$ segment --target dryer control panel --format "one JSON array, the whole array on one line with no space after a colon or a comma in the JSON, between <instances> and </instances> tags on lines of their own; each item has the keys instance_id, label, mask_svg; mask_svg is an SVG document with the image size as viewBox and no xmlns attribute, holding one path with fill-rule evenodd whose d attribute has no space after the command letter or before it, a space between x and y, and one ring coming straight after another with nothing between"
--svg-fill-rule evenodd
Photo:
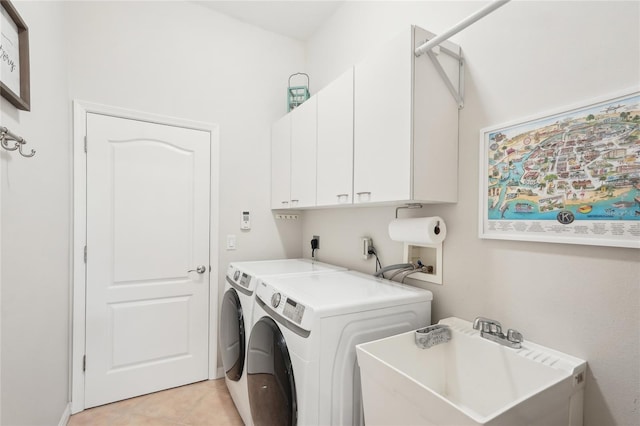
<instances>
[{"instance_id":1,"label":"dryer control panel","mask_svg":"<svg viewBox=\"0 0 640 426\"><path fill-rule=\"evenodd\" d=\"M311 321L309 311L305 305L289 297L284 293L273 287L264 281L260 281L256 293L256 297L260 299L264 304L277 314L297 325L301 326L304 329L309 330L310 322Z\"/></svg>"},{"instance_id":2,"label":"dryer control panel","mask_svg":"<svg viewBox=\"0 0 640 426\"><path fill-rule=\"evenodd\" d=\"M283 312L284 316L299 324L302 322L302 318L305 310L305 306L289 298L287 298L284 305Z\"/></svg>"},{"instance_id":3,"label":"dryer control panel","mask_svg":"<svg viewBox=\"0 0 640 426\"><path fill-rule=\"evenodd\" d=\"M229 265L227 272L227 280L252 292L255 286L255 278L251 275L245 272L240 269L236 268L232 265Z\"/></svg>"},{"instance_id":4,"label":"dryer control panel","mask_svg":"<svg viewBox=\"0 0 640 426\"><path fill-rule=\"evenodd\" d=\"M247 288L249 287L251 280L252 277L250 275L239 270L235 270L233 274L233 278L232 278L235 283Z\"/></svg>"}]
</instances>

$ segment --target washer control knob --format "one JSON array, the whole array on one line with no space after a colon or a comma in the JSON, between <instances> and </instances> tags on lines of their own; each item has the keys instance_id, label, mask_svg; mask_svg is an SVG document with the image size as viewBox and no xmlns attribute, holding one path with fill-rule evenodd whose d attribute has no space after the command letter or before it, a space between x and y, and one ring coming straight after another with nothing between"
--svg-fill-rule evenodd
<instances>
[{"instance_id":1,"label":"washer control knob","mask_svg":"<svg viewBox=\"0 0 640 426\"><path fill-rule=\"evenodd\" d=\"M277 308L279 306L281 299L281 294L279 293L274 293L271 298L271 304L273 308Z\"/></svg>"},{"instance_id":2,"label":"washer control knob","mask_svg":"<svg viewBox=\"0 0 640 426\"><path fill-rule=\"evenodd\" d=\"M240 270L236 270L233 277L234 281L236 281L237 282L240 276Z\"/></svg>"}]
</instances>

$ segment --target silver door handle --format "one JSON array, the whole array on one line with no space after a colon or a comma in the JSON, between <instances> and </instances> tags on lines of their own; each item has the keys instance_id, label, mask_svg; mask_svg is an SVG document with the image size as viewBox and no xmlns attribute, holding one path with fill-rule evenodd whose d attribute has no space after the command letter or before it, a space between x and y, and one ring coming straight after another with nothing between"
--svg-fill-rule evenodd
<instances>
[{"instance_id":1,"label":"silver door handle","mask_svg":"<svg viewBox=\"0 0 640 426\"><path fill-rule=\"evenodd\" d=\"M188 270L188 272L194 272L194 271L198 273L198 274L202 274L205 273L206 269L207 268L203 265L198 265L196 269L192 270Z\"/></svg>"}]
</instances>

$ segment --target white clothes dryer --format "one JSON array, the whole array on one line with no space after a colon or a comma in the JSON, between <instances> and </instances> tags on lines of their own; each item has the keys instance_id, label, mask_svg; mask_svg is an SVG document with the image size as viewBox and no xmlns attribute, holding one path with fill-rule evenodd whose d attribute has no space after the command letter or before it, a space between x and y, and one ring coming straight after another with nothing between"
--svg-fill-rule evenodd
<instances>
[{"instance_id":1,"label":"white clothes dryer","mask_svg":"<svg viewBox=\"0 0 640 426\"><path fill-rule=\"evenodd\" d=\"M351 271L304 276L277 276L264 278L258 285L254 307L254 322L249 341L247 359L247 382L251 414L255 425L349 425L362 423L362 405L359 369L357 365L355 345L430 325L432 292Z\"/></svg>"},{"instance_id":2,"label":"white clothes dryer","mask_svg":"<svg viewBox=\"0 0 640 426\"><path fill-rule=\"evenodd\" d=\"M246 383L246 348L252 323L252 317L254 298L254 293L258 280L262 277L278 275L312 274L347 270L343 268L307 259L283 259L279 260L238 262L233 262L228 265L223 299L221 306L219 332L219 343L226 383L235 405L246 425L252 425Z\"/></svg>"}]
</instances>

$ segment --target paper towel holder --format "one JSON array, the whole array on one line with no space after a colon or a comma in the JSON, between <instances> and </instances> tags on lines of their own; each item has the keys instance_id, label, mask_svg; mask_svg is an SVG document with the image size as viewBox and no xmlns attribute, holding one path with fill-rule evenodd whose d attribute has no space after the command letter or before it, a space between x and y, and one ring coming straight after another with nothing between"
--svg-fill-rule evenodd
<instances>
[{"instance_id":1,"label":"paper towel holder","mask_svg":"<svg viewBox=\"0 0 640 426\"><path fill-rule=\"evenodd\" d=\"M395 210L395 218L398 219L398 210L403 209L411 209L422 208L423 206L423 204L419 203L407 203L406 205L397 207Z\"/></svg>"},{"instance_id":2,"label":"paper towel holder","mask_svg":"<svg viewBox=\"0 0 640 426\"><path fill-rule=\"evenodd\" d=\"M403 258L403 263L410 263L420 266L424 265L423 272L413 272L407 275L408 278L435 283L442 284L443 254L443 242L447 234L446 224L440 216L430 217L399 219L397 217L399 209L422 208L422 204L409 204L396 208L396 219L389 224L389 235L392 240L404 243Z\"/></svg>"}]
</instances>

